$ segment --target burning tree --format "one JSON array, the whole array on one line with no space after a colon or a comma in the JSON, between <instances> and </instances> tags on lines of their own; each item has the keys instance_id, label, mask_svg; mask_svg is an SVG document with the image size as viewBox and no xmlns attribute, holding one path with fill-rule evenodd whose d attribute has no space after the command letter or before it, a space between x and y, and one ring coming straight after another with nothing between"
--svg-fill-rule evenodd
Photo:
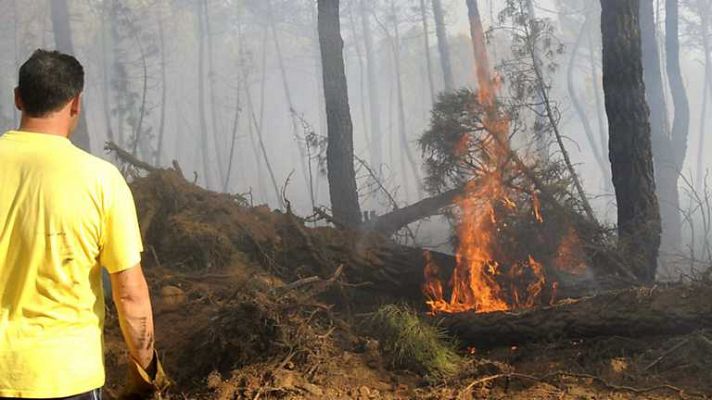
<instances>
[{"instance_id":1,"label":"burning tree","mask_svg":"<svg viewBox=\"0 0 712 400\"><path fill-rule=\"evenodd\" d=\"M472 310L479 312L501 311L516 307L532 306L538 301L545 284L544 269L530 254L525 257L507 252L499 239L501 230L507 226L501 216L516 211L519 202L530 201L531 219L543 223L537 192L530 183L519 179L523 165L513 163L514 154L510 141L510 118L497 103L497 96L501 82L491 71L476 1L468 1L473 47L477 64L478 90L476 94L463 90L440 103L433 115L434 126L445 125L444 136L433 130L425 134L420 144L430 156L427 162L431 189L438 190L444 181L464 182L464 192L455 199L457 226L457 264L451 280L452 292L448 301L442 294L442 285L436 275L432 264L426 265L426 293L430 298L428 303L433 311L458 312ZM468 118L461 118L447 129L451 119L439 112L453 105L464 106ZM508 288L503 287L502 281L508 281Z\"/></svg>"},{"instance_id":2,"label":"burning tree","mask_svg":"<svg viewBox=\"0 0 712 400\"><path fill-rule=\"evenodd\" d=\"M587 274L590 265L596 265L598 275L615 274L631 276L618 254L614 251L610 233L595 220L573 166L569 160L558 129L558 112L548 93L549 85L543 73L555 71L554 57L562 52L546 21L533 19L521 2L509 1L500 17L502 22L511 18L516 26L526 26L527 37L518 35L511 59L503 61L497 73L492 72L485 44L485 37L475 1L468 1L474 52L477 65L478 88L476 92L466 89L442 95L433 110L430 129L421 137L420 144L426 159L427 187L433 193L444 193L453 188L463 187L462 194L456 197L451 217L455 225L457 265L450 281L451 293L444 289L436 266L430 262L426 267L426 295L432 310L451 312L469 311L486 312L530 307L553 299L559 280ZM537 143L542 132L557 140L562 160L542 156L539 145L535 154L525 153L526 147L516 145L517 134L534 130ZM538 117L529 127L527 117L545 116L543 123ZM512 93L512 100L501 93L505 87Z\"/></svg>"}]
</instances>

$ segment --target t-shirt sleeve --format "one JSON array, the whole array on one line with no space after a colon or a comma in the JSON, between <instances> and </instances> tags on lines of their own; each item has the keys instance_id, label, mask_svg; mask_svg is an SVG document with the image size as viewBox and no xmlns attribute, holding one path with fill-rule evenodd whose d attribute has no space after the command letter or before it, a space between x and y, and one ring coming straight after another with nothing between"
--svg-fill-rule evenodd
<instances>
[{"instance_id":1,"label":"t-shirt sleeve","mask_svg":"<svg viewBox=\"0 0 712 400\"><path fill-rule=\"evenodd\" d=\"M105 207L99 259L100 264L106 268L109 273L116 273L130 268L138 264L141 260L141 254L143 247L134 200L131 191L123 177L117 170L112 170L111 178L105 188Z\"/></svg>"}]
</instances>

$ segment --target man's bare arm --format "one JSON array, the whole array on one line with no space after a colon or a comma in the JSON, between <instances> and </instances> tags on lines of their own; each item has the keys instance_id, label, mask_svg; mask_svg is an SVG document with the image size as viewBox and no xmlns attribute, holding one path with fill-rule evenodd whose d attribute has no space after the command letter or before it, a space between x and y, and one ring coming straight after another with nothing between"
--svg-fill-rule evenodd
<instances>
[{"instance_id":1,"label":"man's bare arm","mask_svg":"<svg viewBox=\"0 0 712 400\"><path fill-rule=\"evenodd\" d=\"M131 357L144 369L148 370L153 359L154 349L154 331L152 310L148 288L147 284L140 265L137 265L129 269L110 275L114 302L117 309L121 329Z\"/></svg>"}]
</instances>

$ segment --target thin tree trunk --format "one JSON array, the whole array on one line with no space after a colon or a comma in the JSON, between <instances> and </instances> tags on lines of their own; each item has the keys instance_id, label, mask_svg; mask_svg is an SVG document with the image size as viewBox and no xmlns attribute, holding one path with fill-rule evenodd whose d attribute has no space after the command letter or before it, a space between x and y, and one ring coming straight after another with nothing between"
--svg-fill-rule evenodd
<instances>
[{"instance_id":1,"label":"thin tree trunk","mask_svg":"<svg viewBox=\"0 0 712 400\"><path fill-rule=\"evenodd\" d=\"M108 39L107 30L113 22L108 14L107 7L102 11L102 25L100 28L101 35L102 65L102 99L108 140L115 143L114 133L111 121L111 108L109 99L111 90L109 61L111 58L113 53L107 50L109 46Z\"/></svg>"},{"instance_id":2,"label":"thin tree trunk","mask_svg":"<svg viewBox=\"0 0 712 400\"><path fill-rule=\"evenodd\" d=\"M310 15L314 28L311 35L313 51L312 55L314 62L314 72L315 93L317 98L319 121L319 134L325 137L326 135L326 116L323 83L319 41L317 23L316 3L312 0L305 0L308 2ZM318 190L315 190L315 196L318 196Z\"/></svg>"},{"instance_id":3,"label":"thin tree trunk","mask_svg":"<svg viewBox=\"0 0 712 400\"><path fill-rule=\"evenodd\" d=\"M454 91L454 82L450 58L450 53L449 46L441 0L432 0L433 13L435 22L437 39L440 58L440 62L443 75L445 93Z\"/></svg>"},{"instance_id":4,"label":"thin tree trunk","mask_svg":"<svg viewBox=\"0 0 712 400\"><path fill-rule=\"evenodd\" d=\"M601 171L603 177L607 180L609 177L609 167L607 162L605 161L588 117L576 91L574 80L574 73L576 57L582 41L585 32L588 31L590 19L587 17L580 31L577 36L574 46L572 47L567 70L567 89L575 111L583 126L586 137L593 152L594 157Z\"/></svg>"},{"instance_id":5,"label":"thin tree trunk","mask_svg":"<svg viewBox=\"0 0 712 400\"><path fill-rule=\"evenodd\" d=\"M666 58L666 65L671 93L675 110L673 118L672 128L670 136L673 161L670 180L671 184L669 195L666 200L672 203L667 205L671 211L669 218L668 231L669 243L675 249L679 249L681 242L682 228L678 182L686 157L689 133L690 110L689 101L683 79L680 64L679 21L678 0L666 0L666 18L665 22L666 30L665 40Z\"/></svg>"},{"instance_id":6,"label":"thin tree trunk","mask_svg":"<svg viewBox=\"0 0 712 400\"><path fill-rule=\"evenodd\" d=\"M424 38L424 49L426 58L427 76L429 87L431 99L431 104L435 104L435 89L433 79L432 67L432 63L430 49L430 45L429 28L427 12L426 5L426 0L420 0L420 11L423 28Z\"/></svg>"},{"instance_id":7,"label":"thin tree trunk","mask_svg":"<svg viewBox=\"0 0 712 400\"><path fill-rule=\"evenodd\" d=\"M278 183L270 161L269 155L266 148L264 141L263 126L261 116L259 122L256 115L250 88L248 86L245 91L249 110L250 110L250 118L258 139L257 142L263 160L267 169L277 202L280 208L284 208L283 200L280 192ZM267 31L265 31L265 35L267 35ZM261 96L264 97L264 92ZM264 80L262 84L264 86Z\"/></svg>"},{"instance_id":8,"label":"thin tree trunk","mask_svg":"<svg viewBox=\"0 0 712 400\"><path fill-rule=\"evenodd\" d=\"M535 44L528 40L528 51L531 59L536 80L536 86L538 90L538 96L542 104L546 118L547 118L554 135L565 164L581 202L583 208L590 221L595 222L596 220L595 215L591 207L582 184L574 167L564 143L563 138L558 127L558 122L552 107L546 83L540 65ZM528 37L532 35L529 26L525 26L525 33ZM467 0L472 2L473 6L471 10L477 11L476 0ZM475 17L479 20L479 14Z\"/></svg>"},{"instance_id":9,"label":"thin tree trunk","mask_svg":"<svg viewBox=\"0 0 712 400\"><path fill-rule=\"evenodd\" d=\"M376 60L373 49L373 42L371 30L370 14L366 7L367 0L361 0L359 5L365 49L368 89L371 140L370 147L370 158L372 166L379 171L383 162L381 120L381 114L378 84Z\"/></svg>"},{"instance_id":10,"label":"thin tree trunk","mask_svg":"<svg viewBox=\"0 0 712 400\"><path fill-rule=\"evenodd\" d=\"M242 80L238 73L236 94L235 113L231 134L230 148L229 153L226 175L223 187L223 192L227 193L228 192L231 175L233 164L235 149L240 118L241 107L240 102L241 86Z\"/></svg>"},{"instance_id":11,"label":"thin tree trunk","mask_svg":"<svg viewBox=\"0 0 712 400\"><path fill-rule=\"evenodd\" d=\"M55 41L56 49L61 52L74 55L75 51L72 38L71 25L71 19L67 0L49 0L50 4L51 17ZM87 102L83 101L83 108L80 114L78 125L71 138L76 145L87 152L91 152L91 141L86 120L86 106Z\"/></svg>"},{"instance_id":12,"label":"thin tree trunk","mask_svg":"<svg viewBox=\"0 0 712 400\"><path fill-rule=\"evenodd\" d=\"M353 44L358 64L359 76L359 89L360 111L362 122L362 127L364 135L364 139L369 149L371 148L371 138L369 134L369 126L367 114L367 106L365 84L364 64L360 44L358 40L354 40L354 44ZM356 28L356 24L354 16L353 8L349 8L349 23L353 37L358 39L358 33Z\"/></svg>"},{"instance_id":13,"label":"thin tree trunk","mask_svg":"<svg viewBox=\"0 0 712 400\"><path fill-rule=\"evenodd\" d=\"M347 226L356 227L361 223L361 216L355 174L353 150L353 133L343 55L343 40L341 36L339 14L339 0L318 0L318 27L323 69L324 92L325 96L328 130L327 165L332 211L335 219Z\"/></svg>"},{"instance_id":14,"label":"thin tree trunk","mask_svg":"<svg viewBox=\"0 0 712 400\"><path fill-rule=\"evenodd\" d=\"M200 147L202 156L204 180L207 189L212 188L212 179L210 171L209 146L209 136L205 105L206 96L205 95L205 80L204 61L205 55L204 30L204 3L197 4L198 11L197 15L198 23L198 34L197 38L198 42L198 108L200 132Z\"/></svg>"},{"instance_id":15,"label":"thin tree trunk","mask_svg":"<svg viewBox=\"0 0 712 400\"><path fill-rule=\"evenodd\" d=\"M222 144L219 139L221 130L219 124L216 95L216 91L214 82L216 73L214 67L213 48L212 31L208 6L210 1L204 0L203 5L204 30L201 34L207 42L207 56L208 78L210 93L210 103L212 136L216 158L214 161L216 165L218 182L223 182L224 178L224 167L222 153Z\"/></svg>"},{"instance_id":16,"label":"thin tree trunk","mask_svg":"<svg viewBox=\"0 0 712 400\"><path fill-rule=\"evenodd\" d=\"M398 18L395 7L395 2L391 0L391 11L394 23L394 36L392 39L392 45L396 78L397 102L398 109L399 135L402 148L414 176L418 195L422 196L422 182L419 170L411 149L411 144L408 140L407 133L407 129L403 91L400 52L400 33L398 25ZM403 176L407 192L409 187L405 173L403 170Z\"/></svg>"},{"instance_id":17,"label":"thin tree trunk","mask_svg":"<svg viewBox=\"0 0 712 400\"><path fill-rule=\"evenodd\" d=\"M288 105L288 112L290 119L292 131L292 137L299 151L299 161L305 182L309 182L308 173L308 169L306 163L307 156L304 149L298 139L299 135L296 117L296 112L292 97L280 43L278 34L274 20L272 11L271 0L267 0L269 16L269 23L275 48L286 101ZM314 194L311 188L308 185L308 192L312 208L316 206Z\"/></svg>"},{"instance_id":18,"label":"thin tree trunk","mask_svg":"<svg viewBox=\"0 0 712 400\"><path fill-rule=\"evenodd\" d=\"M591 69L591 78L593 83L593 87L599 132L599 137L601 153L604 154L608 143L607 120L604 114L604 107L601 94L603 91L601 85L601 78L598 73L593 40L591 34L590 28L587 32L589 48L589 61ZM611 189L612 193L611 181L609 180L605 183L605 187ZM608 173L604 175L604 179L611 176L607 167Z\"/></svg>"},{"instance_id":19,"label":"thin tree trunk","mask_svg":"<svg viewBox=\"0 0 712 400\"><path fill-rule=\"evenodd\" d=\"M142 90L138 121L133 135L132 154L136 158L143 133L143 123L145 115L148 86L148 70L146 56L142 43L137 31L133 30L132 33L141 58L141 63L143 75L142 76Z\"/></svg>"},{"instance_id":20,"label":"thin tree trunk","mask_svg":"<svg viewBox=\"0 0 712 400\"><path fill-rule=\"evenodd\" d=\"M676 164L670 132L661 61L659 52L653 0L640 0L640 15L643 73L646 92L646 99L650 109L651 132L657 194L659 200L662 225L662 248L667 251L672 251L679 246L681 231L681 221L679 211L679 195L677 187L677 171Z\"/></svg>"},{"instance_id":21,"label":"thin tree trunk","mask_svg":"<svg viewBox=\"0 0 712 400\"><path fill-rule=\"evenodd\" d=\"M711 80L712 76L712 64L710 64L709 48L709 44L705 43L704 48L705 56L704 67L705 71L702 92L702 102L700 116L700 128L697 148L698 146L695 179L695 187L698 192L702 190L704 183L705 175L704 164L706 125L708 116L707 114L709 93L712 89L712 84ZM703 39L703 41L708 42L708 39Z\"/></svg>"},{"instance_id":22,"label":"thin tree trunk","mask_svg":"<svg viewBox=\"0 0 712 400\"><path fill-rule=\"evenodd\" d=\"M702 109L700 115L700 126L699 137L697 147L698 149L697 154L695 180L695 187L697 191L701 191L703 187L705 174L704 167L704 155L707 115L709 92L712 88L712 63L710 57L710 51L712 51L712 47L709 40L709 14L710 10L707 2L699 2L697 12L701 20L701 35L704 57L704 79L702 91L703 92Z\"/></svg>"},{"instance_id":23,"label":"thin tree trunk","mask_svg":"<svg viewBox=\"0 0 712 400\"><path fill-rule=\"evenodd\" d=\"M161 96L160 115L157 145L154 164L159 167L161 165L165 132L166 103L167 99L166 59L166 53L165 38L163 22L163 16L162 12L159 16L158 24L159 30L160 51L161 61Z\"/></svg>"},{"instance_id":24,"label":"thin tree trunk","mask_svg":"<svg viewBox=\"0 0 712 400\"><path fill-rule=\"evenodd\" d=\"M545 101L541 93L545 89L541 87L536 99L538 103L535 107L536 113L534 127L534 137L536 144L537 153L540 159L547 161L550 157L549 150L549 142L547 139L547 133L546 129L547 122ZM529 26L530 32L537 28L533 26L536 22L536 15L533 0L527 0L526 4L529 17ZM538 43L531 43L530 46L532 48L531 55L533 65L537 68L541 64L541 60ZM541 80L540 85L545 84Z\"/></svg>"},{"instance_id":25,"label":"thin tree trunk","mask_svg":"<svg viewBox=\"0 0 712 400\"><path fill-rule=\"evenodd\" d=\"M638 278L645 282L652 282L655 278L660 241L661 226L659 208L655 190L649 110L645 101L639 16L639 0L601 0L602 11L601 24L603 43L603 80L606 108L609 121L609 147L613 181L617 199L619 245L624 254L629 255L632 269Z\"/></svg>"}]
</instances>

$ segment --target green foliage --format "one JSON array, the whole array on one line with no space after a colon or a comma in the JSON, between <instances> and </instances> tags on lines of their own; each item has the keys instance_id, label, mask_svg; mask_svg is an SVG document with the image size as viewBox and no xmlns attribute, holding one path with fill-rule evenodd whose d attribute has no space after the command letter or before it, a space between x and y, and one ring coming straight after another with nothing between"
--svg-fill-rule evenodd
<instances>
[{"instance_id":1,"label":"green foliage","mask_svg":"<svg viewBox=\"0 0 712 400\"><path fill-rule=\"evenodd\" d=\"M376 312L370 322L372 333L380 342L381 350L388 359L392 367L406 369L423 374L432 379L441 379L455 374L463 362L462 358L457 355L453 341L446 336L443 330L424 321L409 307L401 305L385 305Z\"/></svg>"}]
</instances>

